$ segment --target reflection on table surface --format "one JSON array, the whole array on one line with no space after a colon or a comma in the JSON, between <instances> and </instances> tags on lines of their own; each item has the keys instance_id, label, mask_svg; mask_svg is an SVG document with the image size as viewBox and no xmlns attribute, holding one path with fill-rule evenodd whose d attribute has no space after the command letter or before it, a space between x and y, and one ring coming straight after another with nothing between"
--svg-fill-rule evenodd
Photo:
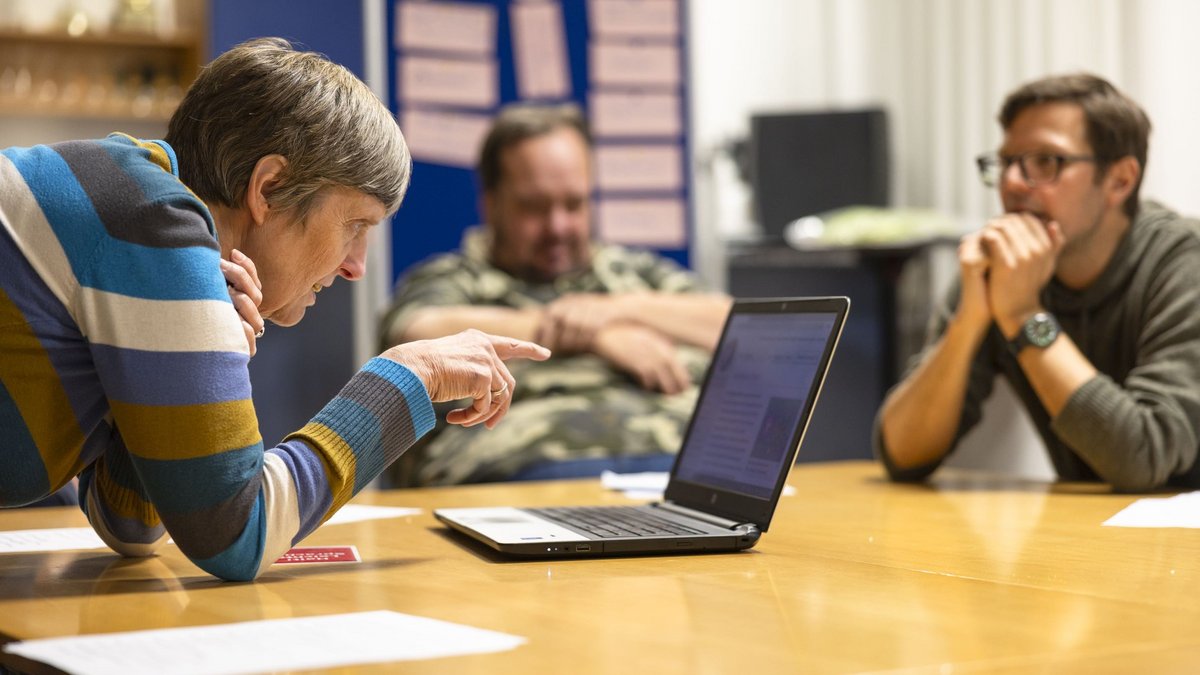
<instances>
[{"instance_id":1,"label":"reflection on table surface","mask_svg":"<svg viewBox=\"0 0 1200 675\"><path fill-rule=\"evenodd\" d=\"M799 465L790 476L797 494L782 499L772 527L754 550L730 554L550 561L510 561L454 536L432 519L431 509L452 506L628 503L622 495L601 491L598 480L460 487L363 494L355 503L422 507L418 516L323 526L305 545L356 545L364 561L358 564L276 566L255 583L223 583L203 574L170 545L154 559L124 560L105 550L0 555L0 635L6 640L388 609L525 636L530 643L511 652L404 664L406 672L544 672L556 667L576 672L726 673L752 669L762 672L832 672L903 669L1004 672L1195 671L1200 655L1200 539L1195 530L1104 528L1100 524L1137 497L1111 494L1104 485L1040 484L962 472L946 472L928 485L889 485L871 462ZM0 512L0 530L80 526L84 517L70 508ZM356 670L385 672L393 669L381 664Z\"/></svg>"}]
</instances>

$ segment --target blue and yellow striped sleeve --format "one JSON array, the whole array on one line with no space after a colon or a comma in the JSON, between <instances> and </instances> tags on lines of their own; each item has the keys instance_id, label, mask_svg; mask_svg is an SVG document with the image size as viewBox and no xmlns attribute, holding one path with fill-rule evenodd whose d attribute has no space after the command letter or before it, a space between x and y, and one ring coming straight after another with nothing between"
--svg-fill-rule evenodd
<instances>
[{"instance_id":1,"label":"blue and yellow striped sleeve","mask_svg":"<svg viewBox=\"0 0 1200 675\"><path fill-rule=\"evenodd\" d=\"M114 136L102 142L71 143L6 152L0 171L21 182L21 190L4 190L3 217L15 250L28 262L30 283L47 289L40 304L55 307L58 322L71 325L78 340L27 346L22 358L43 363L47 374L35 387L8 392L29 440L22 448L50 486L83 469L83 506L97 531L115 550L128 555L147 555L169 535L197 566L223 579L252 579L334 512L433 425L433 410L423 384L405 367L384 359L371 360L311 422L274 448L265 450L251 397L247 345L221 273L213 223L206 207L178 181L174 155L167 145ZM19 413L55 390L74 414L69 433L52 433L50 419ZM33 307L15 304L32 334L46 329Z\"/></svg>"}]
</instances>

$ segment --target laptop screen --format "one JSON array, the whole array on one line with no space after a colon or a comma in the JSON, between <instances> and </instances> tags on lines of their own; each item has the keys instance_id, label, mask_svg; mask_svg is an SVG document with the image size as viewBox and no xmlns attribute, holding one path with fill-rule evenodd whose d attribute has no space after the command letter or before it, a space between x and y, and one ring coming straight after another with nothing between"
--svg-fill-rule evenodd
<instances>
[{"instance_id":1,"label":"laptop screen","mask_svg":"<svg viewBox=\"0 0 1200 675\"><path fill-rule=\"evenodd\" d=\"M790 460L810 398L816 396L823 363L831 337L840 324L838 311L793 313L732 313L712 362L701 400L673 473L673 479L763 500L771 498L786 470L784 463Z\"/></svg>"}]
</instances>

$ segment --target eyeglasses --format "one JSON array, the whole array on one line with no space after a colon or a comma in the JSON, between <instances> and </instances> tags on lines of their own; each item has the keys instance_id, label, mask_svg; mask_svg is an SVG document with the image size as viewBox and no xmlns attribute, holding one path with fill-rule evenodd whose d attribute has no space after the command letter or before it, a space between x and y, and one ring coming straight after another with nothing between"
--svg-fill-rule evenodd
<instances>
[{"instance_id":1,"label":"eyeglasses","mask_svg":"<svg viewBox=\"0 0 1200 675\"><path fill-rule=\"evenodd\" d=\"M1058 178L1064 165L1073 162L1096 162L1098 157L1086 155L1067 155L1044 153L1028 153L1017 155L1000 155L996 153L986 153L975 158L982 182L988 187L998 186L1002 177L1014 163L1018 164L1022 178L1028 187L1055 182Z\"/></svg>"}]
</instances>

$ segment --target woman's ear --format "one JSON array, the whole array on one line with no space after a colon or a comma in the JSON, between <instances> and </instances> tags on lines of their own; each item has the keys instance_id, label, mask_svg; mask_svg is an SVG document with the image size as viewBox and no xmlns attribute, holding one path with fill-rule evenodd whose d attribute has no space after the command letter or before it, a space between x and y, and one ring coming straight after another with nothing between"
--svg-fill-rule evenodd
<instances>
[{"instance_id":1,"label":"woman's ear","mask_svg":"<svg viewBox=\"0 0 1200 675\"><path fill-rule=\"evenodd\" d=\"M270 199L271 194L277 189L289 164L284 156L276 154L271 154L260 158L256 164L251 174L245 197L246 207L255 225L260 225L265 222L271 208Z\"/></svg>"}]
</instances>

